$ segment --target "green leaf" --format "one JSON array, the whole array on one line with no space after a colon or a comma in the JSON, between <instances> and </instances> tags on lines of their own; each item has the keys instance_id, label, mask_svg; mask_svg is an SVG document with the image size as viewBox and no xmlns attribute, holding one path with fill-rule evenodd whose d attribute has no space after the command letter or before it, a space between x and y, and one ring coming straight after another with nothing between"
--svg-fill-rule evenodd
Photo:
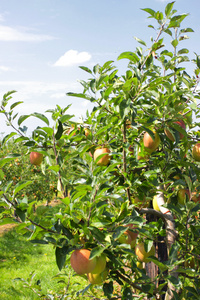
<instances>
[{"instance_id":1,"label":"green leaf","mask_svg":"<svg viewBox=\"0 0 200 300\"><path fill-rule=\"evenodd\" d=\"M178 55L182 54L186 54L189 53L189 50L185 48L184 48L180 50L179 50L177 54Z\"/></svg>"},{"instance_id":2,"label":"green leaf","mask_svg":"<svg viewBox=\"0 0 200 300\"><path fill-rule=\"evenodd\" d=\"M32 115L23 115L19 117L18 122L19 127L22 123L24 121Z\"/></svg>"},{"instance_id":3,"label":"green leaf","mask_svg":"<svg viewBox=\"0 0 200 300\"><path fill-rule=\"evenodd\" d=\"M31 114L31 116L36 117L43 121L44 122L49 126L49 122L48 118L44 115L40 113L34 112L36 113Z\"/></svg>"},{"instance_id":4,"label":"green leaf","mask_svg":"<svg viewBox=\"0 0 200 300\"><path fill-rule=\"evenodd\" d=\"M14 218L11 218L7 217L9 218L5 218L1 220L0 221L0 226L3 225L10 224L14 224L14 222L17 226L18 223L14 220L12 219Z\"/></svg>"},{"instance_id":5,"label":"green leaf","mask_svg":"<svg viewBox=\"0 0 200 300\"><path fill-rule=\"evenodd\" d=\"M10 106L10 108L11 110L20 104L24 102L23 101L19 101L14 103Z\"/></svg>"},{"instance_id":6,"label":"green leaf","mask_svg":"<svg viewBox=\"0 0 200 300\"><path fill-rule=\"evenodd\" d=\"M41 129L45 131L49 136L53 136L53 129L49 127L42 127Z\"/></svg>"},{"instance_id":7,"label":"green leaf","mask_svg":"<svg viewBox=\"0 0 200 300\"><path fill-rule=\"evenodd\" d=\"M62 123L66 122L72 118L73 117L75 116L73 115L62 115L64 116L60 117L59 121Z\"/></svg>"},{"instance_id":8,"label":"green leaf","mask_svg":"<svg viewBox=\"0 0 200 300\"><path fill-rule=\"evenodd\" d=\"M19 219L20 218L22 222L25 222L26 215L26 211L22 210L18 208L17 207L15 211L17 215L18 217L19 215Z\"/></svg>"},{"instance_id":9,"label":"green leaf","mask_svg":"<svg viewBox=\"0 0 200 300\"><path fill-rule=\"evenodd\" d=\"M59 120L58 122L58 126L57 131L55 135L55 139L58 140L61 138L63 131L63 127L61 122Z\"/></svg>"},{"instance_id":10,"label":"green leaf","mask_svg":"<svg viewBox=\"0 0 200 300\"><path fill-rule=\"evenodd\" d=\"M175 1L172 2L167 4L165 8L165 15L168 17L172 10L173 6L175 2Z\"/></svg>"},{"instance_id":11,"label":"green leaf","mask_svg":"<svg viewBox=\"0 0 200 300\"><path fill-rule=\"evenodd\" d=\"M69 247L65 246L61 248L60 247L56 247L55 256L56 254L56 262L59 269L61 271L65 264L66 260L66 256L69 251Z\"/></svg>"},{"instance_id":12,"label":"green leaf","mask_svg":"<svg viewBox=\"0 0 200 300\"><path fill-rule=\"evenodd\" d=\"M0 180L1 182L4 178L4 173L2 169L0 169Z\"/></svg>"},{"instance_id":13,"label":"green leaf","mask_svg":"<svg viewBox=\"0 0 200 300\"><path fill-rule=\"evenodd\" d=\"M109 299L111 298L113 291L113 281L108 282L110 283L105 282L103 286L103 290L105 297L107 297Z\"/></svg>"},{"instance_id":14,"label":"green leaf","mask_svg":"<svg viewBox=\"0 0 200 300\"><path fill-rule=\"evenodd\" d=\"M21 190L25 187L33 183L31 182L33 181L21 181L23 182L19 182L16 186L13 192L15 192L13 194L14 196Z\"/></svg>"},{"instance_id":15,"label":"green leaf","mask_svg":"<svg viewBox=\"0 0 200 300\"><path fill-rule=\"evenodd\" d=\"M145 42L142 40L136 37L134 37L136 41L145 46L147 46Z\"/></svg>"},{"instance_id":16,"label":"green leaf","mask_svg":"<svg viewBox=\"0 0 200 300\"><path fill-rule=\"evenodd\" d=\"M3 144L11 138L16 135L18 134L15 132L11 132L11 133L7 135L3 138L2 143Z\"/></svg>"},{"instance_id":17,"label":"green leaf","mask_svg":"<svg viewBox=\"0 0 200 300\"><path fill-rule=\"evenodd\" d=\"M193 287L187 286L184 288L187 290L192 294L198 298L195 299L199 299L199 294Z\"/></svg>"},{"instance_id":18,"label":"green leaf","mask_svg":"<svg viewBox=\"0 0 200 300\"><path fill-rule=\"evenodd\" d=\"M178 40L177 39L173 39L175 40L171 41L172 46L175 48L176 48L178 44Z\"/></svg>"},{"instance_id":19,"label":"green leaf","mask_svg":"<svg viewBox=\"0 0 200 300\"><path fill-rule=\"evenodd\" d=\"M90 257L90 259L92 259L96 257L96 256L100 256L103 252L105 249L106 248L98 246L94 248L91 250Z\"/></svg>"},{"instance_id":20,"label":"green leaf","mask_svg":"<svg viewBox=\"0 0 200 300\"><path fill-rule=\"evenodd\" d=\"M144 8L146 9L141 9L144 11L150 14L152 16L150 17L155 17L156 13L155 11L149 8Z\"/></svg>"},{"instance_id":21,"label":"green leaf","mask_svg":"<svg viewBox=\"0 0 200 300\"><path fill-rule=\"evenodd\" d=\"M13 155L8 155L8 156L0 160L0 167L2 167L7 163L15 159L16 158L20 157L22 155L16 154L11 154Z\"/></svg>"},{"instance_id":22,"label":"green leaf","mask_svg":"<svg viewBox=\"0 0 200 300\"><path fill-rule=\"evenodd\" d=\"M150 260L157 265L162 272L166 271L168 268L166 265L161 262L156 258L152 256L149 256Z\"/></svg>"},{"instance_id":23,"label":"green leaf","mask_svg":"<svg viewBox=\"0 0 200 300\"><path fill-rule=\"evenodd\" d=\"M182 29L181 28L180 33L193 32L195 31L191 28L184 28L186 29Z\"/></svg>"},{"instance_id":24,"label":"green leaf","mask_svg":"<svg viewBox=\"0 0 200 300\"><path fill-rule=\"evenodd\" d=\"M132 293L133 295L131 288L127 287L126 286L123 292L122 299L123 300L133 300L133 296Z\"/></svg>"},{"instance_id":25,"label":"green leaf","mask_svg":"<svg viewBox=\"0 0 200 300\"><path fill-rule=\"evenodd\" d=\"M91 100L91 97L86 95L87 94L81 93L77 93L69 92L65 95L69 96L81 98L89 100Z\"/></svg>"},{"instance_id":26,"label":"green leaf","mask_svg":"<svg viewBox=\"0 0 200 300\"><path fill-rule=\"evenodd\" d=\"M123 59L127 59L135 63L139 61L139 59L137 55L133 52L124 52L122 53L118 56L117 60Z\"/></svg>"},{"instance_id":27,"label":"green leaf","mask_svg":"<svg viewBox=\"0 0 200 300\"><path fill-rule=\"evenodd\" d=\"M92 74L92 71L88 68L84 66L79 66L79 68L91 74Z\"/></svg>"}]
</instances>

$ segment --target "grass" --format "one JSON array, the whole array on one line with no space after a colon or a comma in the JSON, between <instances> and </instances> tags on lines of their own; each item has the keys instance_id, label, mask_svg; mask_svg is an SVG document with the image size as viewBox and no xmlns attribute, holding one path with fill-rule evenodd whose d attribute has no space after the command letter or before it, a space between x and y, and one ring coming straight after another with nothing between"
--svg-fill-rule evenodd
<instances>
[{"instance_id":1,"label":"grass","mask_svg":"<svg viewBox=\"0 0 200 300\"><path fill-rule=\"evenodd\" d=\"M36 289L41 287L42 291L38 290L39 295L46 295L50 293L54 293L54 295L63 294L67 287L67 291L70 295L63 299L89 299L93 299L91 297L84 295L77 296L76 292L86 287L88 283L84 278L77 276L72 276L73 273L70 267L64 268L62 272L60 272L56 264L55 254L55 250L52 245L33 244L27 240L27 237L20 234L14 228L0 237L0 299L11 300L17 300L60 299L62 298L58 297L51 298L46 296L42 297L38 296L38 294L33 292L28 286L30 283ZM89 288L87 295L92 293ZM31 281L31 274L35 276ZM97 289L95 293L99 291Z\"/></svg>"}]
</instances>

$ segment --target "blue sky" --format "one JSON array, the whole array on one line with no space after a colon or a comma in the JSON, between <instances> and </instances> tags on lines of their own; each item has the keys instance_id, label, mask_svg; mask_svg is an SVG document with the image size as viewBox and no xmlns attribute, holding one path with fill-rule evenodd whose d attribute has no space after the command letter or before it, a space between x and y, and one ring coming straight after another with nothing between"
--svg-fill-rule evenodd
<instances>
[{"instance_id":1,"label":"blue sky","mask_svg":"<svg viewBox=\"0 0 200 300\"><path fill-rule=\"evenodd\" d=\"M108 60L114 60L119 68L124 68L123 63L115 60L122 51L134 51L138 44L133 37L136 36L146 41L150 46L150 37L155 35L154 31L146 26L152 22L147 18L147 14L140 8L150 8L163 11L166 5L170 1L158 0L78 0L0 0L0 97L9 90L17 90L13 101L25 101L18 109L20 114L28 114L36 111L44 113L46 109L53 108L58 104L63 107L72 103L69 113L75 114L77 118L85 115L86 109L91 109L91 105L83 100L67 97L66 93L71 91L78 92L82 91L82 86L78 83L78 79L87 79L89 75L77 67L81 65L91 67L97 63L102 64ZM199 20L200 2L195 0L176 0L174 7L180 13L190 13L183 23L183 27L192 27L195 32L189 35L191 40L184 42L183 46L189 48L192 56L194 51L200 54L200 24ZM9 133L11 129L5 125L4 117L0 113L0 132ZM33 129L36 124L32 118L24 124Z\"/></svg>"}]
</instances>

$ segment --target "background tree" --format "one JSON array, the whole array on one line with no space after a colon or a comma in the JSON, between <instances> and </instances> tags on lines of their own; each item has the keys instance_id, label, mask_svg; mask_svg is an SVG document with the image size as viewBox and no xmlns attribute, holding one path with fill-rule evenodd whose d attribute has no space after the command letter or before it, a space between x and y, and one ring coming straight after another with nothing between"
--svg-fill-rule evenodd
<instances>
[{"instance_id":1,"label":"background tree","mask_svg":"<svg viewBox=\"0 0 200 300\"><path fill-rule=\"evenodd\" d=\"M90 75L89 81L81 81L83 93L68 93L68 95L85 99L95 104L92 113L88 113L83 123L71 122L72 116L67 114L68 107L62 109L57 105L55 110L48 110L54 123L53 127L49 126L49 119L40 113L18 117L18 127L14 127L14 107L21 103L14 103L6 110L11 94L5 95L0 108L10 125L16 130L4 138L4 142L15 136L15 142L22 142L29 152L38 151L44 155L45 168L57 174L58 182L58 189L63 196L62 200L67 207L50 219L34 215L31 205L17 197L18 192L30 182L23 183L13 190L10 186L3 186L1 190L1 203L15 210L26 228L32 231L31 236L32 242L51 243L56 247L56 260L60 270L65 266L70 264L70 257L73 252L72 268L91 283L84 292L89 288L96 292L95 286L99 292L98 297L113 299L198 299L200 292L199 261L200 257L199 240L199 188L199 156L198 151L192 153L193 146L199 143L199 136L197 119L199 115L199 92L197 88L200 69L199 55L195 54L194 64L195 66L194 77L186 71L187 64L190 60L187 48L181 48L181 42L188 38L186 34L194 30L180 27L187 14L178 15L173 2L167 4L164 13L148 8L144 10L158 25L149 25L157 34L148 47L143 40L136 38L140 46L133 52L122 52L117 59L127 59L128 65L125 74L121 76L111 60L102 65L95 65L92 70L86 67L80 67ZM36 128L29 139L24 133L25 128L19 127L31 115L44 121L45 126ZM106 268L101 272L94 271L102 259L102 253L106 258ZM16 158L14 154L1 159L0 166L4 167L9 162ZM77 265L85 266L85 274L74 267L74 255ZM94 154L96 148L104 149L100 155ZM168 42L170 38L169 46L165 46L164 41ZM106 162L100 161L106 157ZM70 195L65 191L70 189Z\"/></svg>"}]
</instances>

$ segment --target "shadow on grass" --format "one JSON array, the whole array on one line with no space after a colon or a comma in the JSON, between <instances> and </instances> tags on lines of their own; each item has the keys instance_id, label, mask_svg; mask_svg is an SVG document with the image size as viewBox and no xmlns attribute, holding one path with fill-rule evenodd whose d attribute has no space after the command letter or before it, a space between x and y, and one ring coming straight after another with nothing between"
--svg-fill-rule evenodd
<instances>
[{"instance_id":1,"label":"shadow on grass","mask_svg":"<svg viewBox=\"0 0 200 300\"><path fill-rule=\"evenodd\" d=\"M0 237L0 250L1 248L0 255L0 268L7 266L9 266L12 260L12 263L23 262L28 261L28 256L36 256L42 253L41 245L35 245L33 244L29 241L27 241L25 236L22 236L17 233L16 233L15 229L12 229Z\"/></svg>"}]
</instances>

